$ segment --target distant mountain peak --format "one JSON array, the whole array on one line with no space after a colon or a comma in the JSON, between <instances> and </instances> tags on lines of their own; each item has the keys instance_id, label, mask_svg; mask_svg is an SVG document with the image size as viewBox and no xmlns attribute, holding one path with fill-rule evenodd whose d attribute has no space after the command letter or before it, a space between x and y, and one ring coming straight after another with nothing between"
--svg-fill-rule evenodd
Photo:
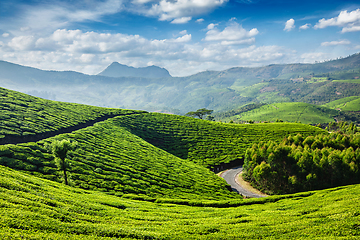
<instances>
[{"instance_id":1,"label":"distant mountain peak","mask_svg":"<svg viewBox=\"0 0 360 240\"><path fill-rule=\"evenodd\" d=\"M98 75L102 76L115 77L132 77L153 78L162 78L171 77L171 76L168 71L164 68L163 68L156 66L152 66L136 68L118 63L119 62L113 62L103 71L98 74Z\"/></svg>"}]
</instances>

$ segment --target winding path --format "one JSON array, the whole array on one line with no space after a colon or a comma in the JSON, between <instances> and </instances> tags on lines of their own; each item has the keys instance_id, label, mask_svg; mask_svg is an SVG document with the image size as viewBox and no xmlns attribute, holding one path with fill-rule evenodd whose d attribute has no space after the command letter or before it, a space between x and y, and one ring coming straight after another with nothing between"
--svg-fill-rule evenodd
<instances>
[{"instance_id":1,"label":"winding path","mask_svg":"<svg viewBox=\"0 0 360 240\"><path fill-rule=\"evenodd\" d=\"M242 166L237 166L239 167L232 168L228 170L227 170L221 174L221 177L225 179L227 183L231 186L232 190L244 196L248 197L257 198L265 197L267 196L257 194L250 191L241 186L238 181L236 181L237 176L242 172L243 168Z\"/></svg>"}]
</instances>

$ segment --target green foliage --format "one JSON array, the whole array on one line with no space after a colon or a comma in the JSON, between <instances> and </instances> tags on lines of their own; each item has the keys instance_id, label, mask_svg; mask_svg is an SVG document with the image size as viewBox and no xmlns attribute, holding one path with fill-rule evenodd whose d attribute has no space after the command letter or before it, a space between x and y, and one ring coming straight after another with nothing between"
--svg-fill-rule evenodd
<instances>
[{"instance_id":1,"label":"green foliage","mask_svg":"<svg viewBox=\"0 0 360 240\"><path fill-rule=\"evenodd\" d=\"M342 82L349 83L360 84L360 79L346 79L344 80L332 80L335 82Z\"/></svg>"},{"instance_id":2,"label":"green foliage","mask_svg":"<svg viewBox=\"0 0 360 240\"><path fill-rule=\"evenodd\" d=\"M205 108L201 108L203 109L199 109L196 111L195 112L193 111L186 113L186 116L197 117L200 119L203 119L203 117L212 113L213 111L214 110L209 110Z\"/></svg>"},{"instance_id":3,"label":"green foliage","mask_svg":"<svg viewBox=\"0 0 360 240\"><path fill-rule=\"evenodd\" d=\"M172 202L165 200L154 202L134 200L118 197L99 192L78 189L31 176L0 166L0 239L136 239L257 239L261 238L276 239L310 239L358 239L360 235L359 222L360 210L360 203L358 199L360 192L360 185L341 187L313 192L308 192L290 195L275 196L259 199L242 200L230 207L217 208L216 202L212 202L212 207L200 207L196 205L201 201L193 201L194 206L182 205L180 199ZM218 206L225 206L225 202L218 201Z\"/></svg>"},{"instance_id":4,"label":"green foliage","mask_svg":"<svg viewBox=\"0 0 360 240\"><path fill-rule=\"evenodd\" d=\"M244 124L225 124L217 122L204 121L180 116L152 113L150 114L141 114L128 116L119 118L119 124L134 134L154 145L178 157L189 160L196 163L207 167L221 163L228 162L241 158L245 153L247 147L251 146L254 142L258 142L266 140L273 140L280 143L284 137L290 134L300 133L307 136L325 131L309 125L290 123Z\"/></svg>"},{"instance_id":5,"label":"green foliage","mask_svg":"<svg viewBox=\"0 0 360 240\"><path fill-rule=\"evenodd\" d=\"M136 112L136 111L116 109L111 109L78 104L51 101L31 96L2 88L0 88L0 138L3 138L7 135L26 136L44 133L70 127L90 121L103 116L109 116Z\"/></svg>"},{"instance_id":6,"label":"green foliage","mask_svg":"<svg viewBox=\"0 0 360 240\"><path fill-rule=\"evenodd\" d=\"M335 109L343 111L360 111L360 96L351 96L353 97L348 97L333 101L323 105L324 106L334 109Z\"/></svg>"},{"instance_id":7,"label":"green foliage","mask_svg":"<svg viewBox=\"0 0 360 240\"><path fill-rule=\"evenodd\" d=\"M188 161L176 157L150 144L123 128L122 123L125 119L121 117L117 117L98 123L91 127L76 131L70 134L63 134L39 142L14 145L3 145L0 154L0 164L16 169L22 170L38 176L61 182L62 173L57 171L53 156L46 149L46 143L56 142L61 143L66 139L72 142L76 141L78 145L77 151L69 152L67 162L72 165L68 172L71 176L73 186L82 188L107 192L118 195L127 194L141 194L153 197L196 199L220 200L224 199L241 198L237 195L229 191L226 182L207 169Z\"/></svg>"},{"instance_id":8,"label":"green foliage","mask_svg":"<svg viewBox=\"0 0 360 240\"><path fill-rule=\"evenodd\" d=\"M333 122L329 123L327 127L324 129L330 132L338 132L348 134L354 134L360 132L360 128L358 127L353 123L350 123L341 121L339 122Z\"/></svg>"},{"instance_id":9,"label":"green foliage","mask_svg":"<svg viewBox=\"0 0 360 240\"><path fill-rule=\"evenodd\" d=\"M291 122L301 122L306 124L311 123L327 123L331 121L334 121L334 117L338 116L340 112L328 108L305 103L277 103L266 105L262 105L259 107L239 114L235 116L238 121L247 121L250 119L256 122L263 121L278 122L280 118L282 121Z\"/></svg>"},{"instance_id":10,"label":"green foliage","mask_svg":"<svg viewBox=\"0 0 360 240\"><path fill-rule=\"evenodd\" d=\"M229 119L234 116L239 115L242 113L247 112L254 109L258 108L266 104L264 103L251 103L236 109L224 112L214 113L214 116L216 119L225 120Z\"/></svg>"},{"instance_id":11,"label":"green foliage","mask_svg":"<svg viewBox=\"0 0 360 240\"><path fill-rule=\"evenodd\" d=\"M360 135L346 135L339 133L334 133L329 135L325 134L313 136L303 137L302 135L290 136L284 139L280 145L272 141L255 144L246 151L244 168L245 170L245 178L250 181L259 188L268 192L277 194L320 189L349 184L360 183ZM353 125L349 125L348 132L353 131ZM328 127L333 128L332 124Z\"/></svg>"},{"instance_id":12,"label":"green foliage","mask_svg":"<svg viewBox=\"0 0 360 240\"><path fill-rule=\"evenodd\" d=\"M58 168L58 170L62 172L63 174L65 185L68 185L68 173L67 173L70 167L70 166L66 160L67 156L68 158L69 151L71 151L75 149L77 145L77 142L72 142L66 139L60 140L62 141L56 140L54 141L47 147L55 157L56 164Z\"/></svg>"}]
</instances>

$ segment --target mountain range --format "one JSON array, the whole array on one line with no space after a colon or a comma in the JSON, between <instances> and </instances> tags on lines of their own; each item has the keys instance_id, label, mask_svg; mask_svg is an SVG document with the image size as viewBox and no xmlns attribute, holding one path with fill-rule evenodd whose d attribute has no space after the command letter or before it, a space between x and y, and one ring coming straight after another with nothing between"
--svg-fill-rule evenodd
<instances>
[{"instance_id":1,"label":"mountain range","mask_svg":"<svg viewBox=\"0 0 360 240\"><path fill-rule=\"evenodd\" d=\"M113 107L177 113L184 113L201 108L213 109L218 112L234 109L252 102L305 102L315 104L322 104L345 97L358 96L360 91L359 84L351 85L344 83L334 82L333 79L351 79L360 77L360 54L355 54L348 57L315 64L277 64L254 68L240 67L233 68L222 71L207 71L185 77L172 77L166 69L154 66L142 68L134 68L114 62L98 75L88 75L71 71L47 71L19 65L4 61L0 61L0 86L32 95L48 99L69 102L73 102L99 106Z\"/></svg>"},{"instance_id":2,"label":"mountain range","mask_svg":"<svg viewBox=\"0 0 360 240\"><path fill-rule=\"evenodd\" d=\"M113 62L112 64L108 66L105 70L99 73L98 75L102 76L113 77L135 77L156 78L161 78L172 77L166 69L155 66L150 66L141 68L137 68L131 67L121 64L117 62Z\"/></svg>"}]
</instances>

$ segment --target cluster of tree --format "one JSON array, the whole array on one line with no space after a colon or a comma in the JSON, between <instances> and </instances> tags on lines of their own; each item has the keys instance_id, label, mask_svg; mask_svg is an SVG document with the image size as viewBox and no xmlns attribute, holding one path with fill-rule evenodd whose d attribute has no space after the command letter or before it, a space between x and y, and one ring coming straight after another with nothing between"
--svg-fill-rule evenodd
<instances>
[{"instance_id":1,"label":"cluster of tree","mask_svg":"<svg viewBox=\"0 0 360 240\"><path fill-rule=\"evenodd\" d=\"M341 185L359 183L360 181L360 135L346 135L339 133L334 133L327 135L322 134L314 136L303 137L299 134L295 136L290 136L284 139L280 145L272 141L258 143L247 149L244 162L245 178L258 188L271 194L279 194L327 188Z\"/></svg>"},{"instance_id":2,"label":"cluster of tree","mask_svg":"<svg viewBox=\"0 0 360 240\"><path fill-rule=\"evenodd\" d=\"M343 121L339 121L341 122L330 122L326 128L324 129L330 132L336 132L348 134L354 134L358 132L360 132L360 130L354 123L350 123Z\"/></svg>"}]
</instances>

